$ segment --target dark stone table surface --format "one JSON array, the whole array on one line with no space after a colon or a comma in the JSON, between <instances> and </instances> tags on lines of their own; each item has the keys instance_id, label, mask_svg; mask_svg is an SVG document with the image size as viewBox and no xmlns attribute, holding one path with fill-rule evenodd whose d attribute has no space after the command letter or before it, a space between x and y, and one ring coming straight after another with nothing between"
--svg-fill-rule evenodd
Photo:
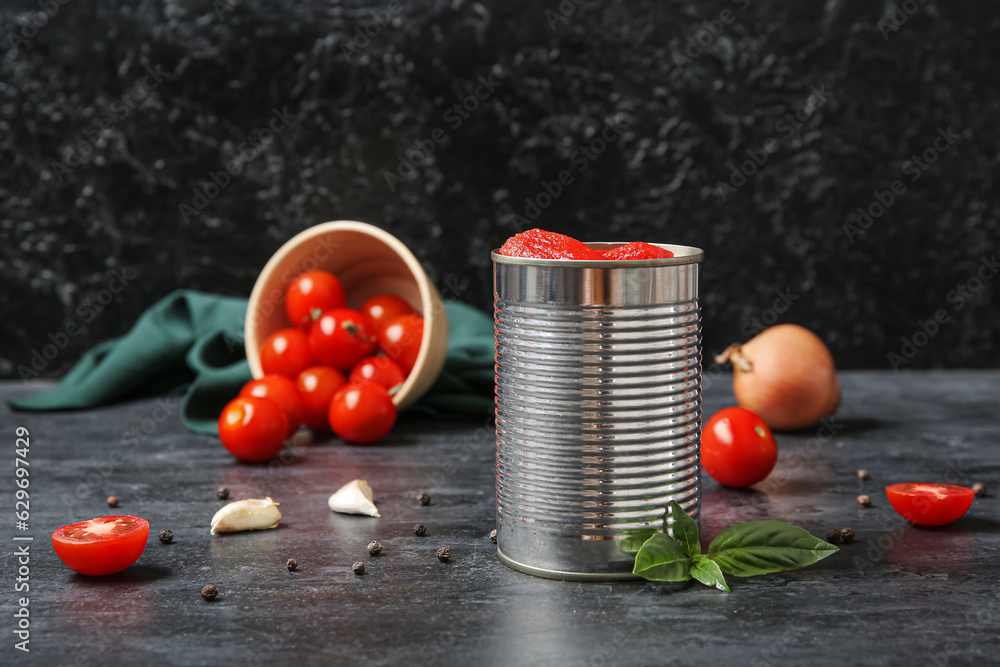
<instances>
[{"instance_id":1,"label":"dark stone table surface","mask_svg":"<svg viewBox=\"0 0 1000 667\"><path fill-rule=\"evenodd\" d=\"M146 400L97 410L48 414L0 412L7 461L0 476L0 495L10 508L0 526L2 569L0 608L3 664L108 665L112 664L607 665L850 665L936 665L995 664L1000 648L1000 532L996 494L976 500L969 514L950 526L933 529L910 526L891 509L883 491L888 483L917 480L1000 486L1000 451L997 447L1000 371L844 372L844 406L828 428L778 436L781 456L772 478L756 491L732 491L704 481L703 537L710 537L732 522L769 518L793 522L821 536L830 528L853 527L858 540L817 565L795 572L732 580L730 595L695 584L674 592L654 582L574 583L538 579L505 568L487 536L494 523L492 430L489 425L404 421L378 446L354 447L300 433L279 462L268 465L237 464L213 438L188 434L178 419L179 399ZM48 535L60 525L118 511L148 518L153 533L169 527L175 543L163 546L153 536L137 564L119 575L93 579L72 573L55 557ZM285 516L277 530L211 537L208 522L222 504L214 495L219 486L229 487L233 499L271 495ZM14 530L15 427L30 429L31 515L27 532ZM342 484L360 476L373 485L382 519L331 514L325 499ZM17 651L14 612L22 595L30 598L30 654ZM732 402L728 381L708 377L705 394L706 415ZM15 594L16 547L30 543L30 592ZM37 392L43 384L0 384L5 397ZM217 600L206 604L198 593L209 582L221 590ZM373 538L384 544L383 556L369 559L364 546ZM440 563L434 553L441 545L452 548L452 562ZM870 493L875 507L862 510L855 501L858 493ZM350 564L366 560L367 575L355 576ZM434 498L427 508L415 501L421 491ZM415 523L427 525L426 538L412 535ZM108 510L106 497L118 496L121 509ZM286 559L298 559L299 572L286 572ZM870 470L870 481L858 480L858 468ZM14 542L14 535L34 537L33 542Z\"/></svg>"}]
</instances>

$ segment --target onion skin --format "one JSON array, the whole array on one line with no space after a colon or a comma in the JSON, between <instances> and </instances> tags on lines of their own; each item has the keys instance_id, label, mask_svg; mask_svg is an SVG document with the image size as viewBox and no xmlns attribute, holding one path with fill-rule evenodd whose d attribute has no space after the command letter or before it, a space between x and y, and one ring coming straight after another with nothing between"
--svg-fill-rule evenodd
<instances>
[{"instance_id":1,"label":"onion skin","mask_svg":"<svg viewBox=\"0 0 1000 667\"><path fill-rule=\"evenodd\" d=\"M772 430L789 431L807 428L821 419L834 413L839 405L841 392L832 356L823 342L809 330L795 324L782 324L767 329L743 345L733 345L715 359L719 362L732 361L734 370L733 389L739 405L759 415Z\"/></svg>"}]
</instances>

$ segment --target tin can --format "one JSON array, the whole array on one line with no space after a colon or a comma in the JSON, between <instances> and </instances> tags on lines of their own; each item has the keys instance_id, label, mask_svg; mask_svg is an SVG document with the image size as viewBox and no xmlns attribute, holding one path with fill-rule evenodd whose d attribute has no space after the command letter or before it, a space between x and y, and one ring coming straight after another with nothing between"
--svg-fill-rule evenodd
<instances>
[{"instance_id":1,"label":"tin can","mask_svg":"<svg viewBox=\"0 0 1000 667\"><path fill-rule=\"evenodd\" d=\"M499 560L516 570L544 577L574 580L631 579L634 557L618 548L619 540L634 530L663 527L664 505L675 499L697 522L700 513L701 335L699 268L704 252L694 247L660 245L674 253L674 258L621 261L546 260L492 255L494 267L496 390L497 540ZM591 243L595 249L614 248L621 243Z\"/></svg>"}]
</instances>

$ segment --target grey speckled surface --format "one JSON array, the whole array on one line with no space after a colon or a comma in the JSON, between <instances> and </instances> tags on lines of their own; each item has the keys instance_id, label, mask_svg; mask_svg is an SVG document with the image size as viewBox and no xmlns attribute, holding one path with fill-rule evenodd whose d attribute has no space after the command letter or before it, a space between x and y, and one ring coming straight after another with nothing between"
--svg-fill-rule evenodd
<instances>
[{"instance_id":1,"label":"grey speckled surface","mask_svg":"<svg viewBox=\"0 0 1000 667\"><path fill-rule=\"evenodd\" d=\"M983 258L995 257L1000 231L996 177L1000 149L997 16L990 2L917 3L915 13L893 17L890 4L851 0L567 3L547 2L347 2L342 4L175 1L134 4L107 0L66 3L36 32L23 26L39 8L34 0L13 0L0 10L0 272L5 288L0 295L0 376L12 376L70 320L82 329L42 371L57 375L88 346L122 332L141 310L177 286L246 294L267 257L296 230L329 219L360 219L384 226L410 245L446 293L489 308L489 251L518 229L513 217L566 169L574 180L532 224L594 240L656 240L701 246L707 250L704 294L707 350L718 350L754 329L753 317L802 323L823 335L842 367L886 368L923 321L942 308L949 321L916 352L906 368L1000 364L996 279L975 283ZM199 213L182 214L218 173L285 108L297 118L259 149L246 146L240 171ZM843 226L897 180L907 190L852 244ZM446 138L392 190L384 177L410 149L430 141L438 127ZM718 185L770 140L773 152L738 191L720 197ZM905 164L950 127L959 138L923 172ZM610 121L624 126L600 155L580 157ZM104 292L114 268L137 274L119 295ZM482 102L473 98L480 76L494 79ZM374 10L386 24L361 38ZM464 118L450 109L466 101L477 109ZM958 284L971 287L966 297L951 294Z\"/></svg>"},{"instance_id":2,"label":"grey speckled surface","mask_svg":"<svg viewBox=\"0 0 1000 667\"><path fill-rule=\"evenodd\" d=\"M934 529L912 527L894 513L881 490L888 484L908 480L1000 483L996 430L1000 376L997 372L843 373L844 407L833 423L836 434L807 433L779 436L781 456L766 492L725 490L708 479L704 486L703 536L710 537L730 523L767 517L793 522L816 534L849 525L858 540L815 566L794 572L732 581L731 595L694 585L675 593L653 583L582 584L538 579L509 570L498 562L487 535L493 524L492 432L477 427L405 422L380 446L351 447L301 434L282 466L236 464L213 439L187 434L174 414L133 448L120 435L151 416L156 403L145 401L94 411L53 414L13 414L0 407L0 430L13 446L15 424L31 432L31 654L18 656L17 664L295 664L588 665L991 664L1000 649L1000 524L996 495L976 500L969 514L950 526ZM109 493L119 496L122 511L147 517L154 531L169 527L177 537L170 546L152 539L138 564L121 574L99 579L75 575L59 563L47 541L50 532L64 523L109 513L104 501ZM230 487L233 499L268 494L280 502L284 518L278 530L210 537L207 524L221 503L213 496L219 484ZM356 477L368 478L376 492L382 519L338 516L326 509L326 498L338 485ZM12 655L13 517L0 528L3 591L0 600L5 655ZM724 382L706 389L705 410L710 414L733 400ZM198 595L207 582L220 586L220 598L208 605ZM363 546L374 537L386 546L382 557L368 559ZM0 392L8 397L39 388L8 382ZM13 497L10 468L0 479L0 497ZM433 551L447 544L454 554L451 563L438 563ZM354 560L368 560L368 575L357 577L348 569ZM871 493L875 507L861 510L854 500L859 492ZM434 497L430 507L419 507L414 496L424 490ZM283 566L288 557L297 558L301 571L290 575ZM415 538L410 530L417 521L427 525L427 537ZM870 470L871 481L857 480L859 467Z\"/></svg>"}]
</instances>

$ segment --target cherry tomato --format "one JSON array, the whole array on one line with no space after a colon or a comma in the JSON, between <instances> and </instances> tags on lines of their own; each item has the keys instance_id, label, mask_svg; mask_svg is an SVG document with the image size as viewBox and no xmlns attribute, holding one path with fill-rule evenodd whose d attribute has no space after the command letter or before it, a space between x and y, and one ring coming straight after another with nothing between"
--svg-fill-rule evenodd
<instances>
[{"instance_id":1,"label":"cherry tomato","mask_svg":"<svg viewBox=\"0 0 1000 667\"><path fill-rule=\"evenodd\" d=\"M701 445L701 462L706 473L722 485L733 487L745 487L750 486L766 478L773 468L777 460L778 452L774 437L767 425L757 414L740 407L729 407L714 414L704 426Z\"/></svg>"},{"instance_id":2,"label":"cherry tomato","mask_svg":"<svg viewBox=\"0 0 1000 667\"><path fill-rule=\"evenodd\" d=\"M131 566L143 552L147 542L150 524L144 519L135 516L115 515L96 518L63 526L52 534L53 547L60 559L71 569L81 574L98 576L117 573Z\"/></svg>"},{"instance_id":3,"label":"cherry tomato","mask_svg":"<svg viewBox=\"0 0 1000 667\"><path fill-rule=\"evenodd\" d=\"M296 326L307 332L315 320L324 312L331 309L344 307L346 303L344 290L339 280L331 273L321 270L312 270L297 276L289 286L286 292L285 306L290 321Z\"/></svg>"},{"instance_id":4,"label":"cherry tomato","mask_svg":"<svg viewBox=\"0 0 1000 667\"><path fill-rule=\"evenodd\" d=\"M252 380L243 387L239 396L253 396L272 399L279 405L284 412L289 422L289 436L299 429L303 421L304 406L295 381L282 375L270 374L258 379Z\"/></svg>"},{"instance_id":5,"label":"cherry tomato","mask_svg":"<svg viewBox=\"0 0 1000 667\"><path fill-rule=\"evenodd\" d=\"M373 382L390 391L405 381L406 376L397 363L386 357L380 356L375 356L364 359L355 366L350 375L350 381L355 383L366 382Z\"/></svg>"},{"instance_id":6,"label":"cherry tomato","mask_svg":"<svg viewBox=\"0 0 1000 667\"><path fill-rule=\"evenodd\" d=\"M348 382L338 370L324 366L314 366L303 371L298 377L296 384L303 403L303 422L309 429L330 431L329 408L334 395Z\"/></svg>"},{"instance_id":7,"label":"cherry tomato","mask_svg":"<svg viewBox=\"0 0 1000 667\"><path fill-rule=\"evenodd\" d=\"M381 294L368 299L361 308L361 312L367 317L371 325L371 330L377 333L391 320L400 315L413 313L414 310L407 301L395 295L389 294Z\"/></svg>"},{"instance_id":8,"label":"cherry tomato","mask_svg":"<svg viewBox=\"0 0 1000 667\"><path fill-rule=\"evenodd\" d=\"M407 375L411 372L419 353L422 341L424 324L423 318L416 314L408 314L395 317L389 321L379 334L379 345L385 354L398 363L400 367Z\"/></svg>"},{"instance_id":9,"label":"cherry tomato","mask_svg":"<svg viewBox=\"0 0 1000 667\"><path fill-rule=\"evenodd\" d=\"M265 374L277 374L292 378L296 378L301 371L315 363L310 352L308 334L296 328L284 328L267 337L260 349L260 363Z\"/></svg>"},{"instance_id":10,"label":"cherry tomato","mask_svg":"<svg viewBox=\"0 0 1000 667\"><path fill-rule=\"evenodd\" d=\"M348 373L355 365L374 351L376 347L376 339L370 333L366 319L361 313L353 309L337 308L325 312L315 323L309 334L309 346L313 356L320 364L326 365Z\"/></svg>"},{"instance_id":11,"label":"cherry tomato","mask_svg":"<svg viewBox=\"0 0 1000 667\"><path fill-rule=\"evenodd\" d=\"M241 396L228 403L220 415L218 425L220 439L227 450L236 458L245 461L257 462L270 459L280 451L288 434L288 419L278 403L270 398L264 398L253 396Z\"/></svg>"},{"instance_id":12,"label":"cherry tomato","mask_svg":"<svg viewBox=\"0 0 1000 667\"><path fill-rule=\"evenodd\" d=\"M927 526L938 526L950 523L961 517L969 510L975 496L975 490L959 486L931 483L902 483L886 487L886 492L891 505L903 518L918 525Z\"/></svg>"},{"instance_id":13,"label":"cherry tomato","mask_svg":"<svg viewBox=\"0 0 1000 667\"><path fill-rule=\"evenodd\" d=\"M354 444L368 444L376 442L388 433L394 424L396 417L395 407L389 394L382 386L369 382L358 384L348 382L334 397L329 408L329 421L334 432L345 441Z\"/></svg>"}]
</instances>

